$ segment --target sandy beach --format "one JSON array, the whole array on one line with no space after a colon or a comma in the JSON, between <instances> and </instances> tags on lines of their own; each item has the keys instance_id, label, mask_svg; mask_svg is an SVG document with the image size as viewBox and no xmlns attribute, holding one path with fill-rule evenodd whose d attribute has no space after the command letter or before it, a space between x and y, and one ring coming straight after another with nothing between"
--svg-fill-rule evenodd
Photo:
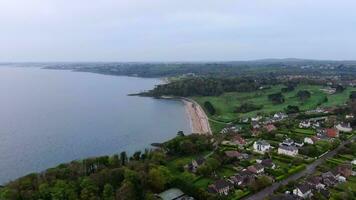
<instances>
[{"instance_id":1,"label":"sandy beach","mask_svg":"<svg viewBox=\"0 0 356 200\"><path fill-rule=\"evenodd\" d=\"M208 118L204 111L199 104L192 100L187 98L182 98L183 101L185 105L186 111L189 117L192 133L205 134L212 134L212 132L209 123Z\"/></svg>"}]
</instances>

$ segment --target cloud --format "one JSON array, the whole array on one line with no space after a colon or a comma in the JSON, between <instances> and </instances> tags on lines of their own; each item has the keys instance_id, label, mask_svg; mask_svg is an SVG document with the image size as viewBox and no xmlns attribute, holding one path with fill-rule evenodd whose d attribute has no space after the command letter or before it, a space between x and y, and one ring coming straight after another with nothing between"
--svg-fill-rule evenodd
<instances>
[{"instance_id":1,"label":"cloud","mask_svg":"<svg viewBox=\"0 0 356 200\"><path fill-rule=\"evenodd\" d=\"M0 61L170 61L193 60L233 60L275 57L296 57L326 59L355 59L356 51L354 47L356 43L356 14L353 10L356 4L353 0L343 0L339 1L327 0L302 0L296 1L274 0L252 0L248 1L240 0L228 0L224 1L208 0L181 1L175 0L74 0L1 0L0 5Z\"/></svg>"}]
</instances>

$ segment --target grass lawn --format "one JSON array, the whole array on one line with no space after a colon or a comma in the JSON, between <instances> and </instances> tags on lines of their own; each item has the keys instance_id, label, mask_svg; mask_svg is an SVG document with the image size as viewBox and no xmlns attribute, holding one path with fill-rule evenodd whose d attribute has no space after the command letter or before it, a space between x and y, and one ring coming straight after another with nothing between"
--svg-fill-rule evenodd
<instances>
[{"instance_id":1,"label":"grass lawn","mask_svg":"<svg viewBox=\"0 0 356 200\"><path fill-rule=\"evenodd\" d=\"M326 160L327 162L331 164L336 166L341 164L345 163L345 161L341 159L334 158L330 158Z\"/></svg>"},{"instance_id":2,"label":"grass lawn","mask_svg":"<svg viewBox=\"0 0 356 200\"><path fill-rule=\"evenodd\" d=\"M187 164L193 160L196 156L185 156L187 157L183 157L177 158L168 162L166 165L169 170L170 170L173 175L178 175L182 172L180 172L178 166L182 164Z\"/></svg>"},{"instance_id":3,"label":"grass lawn","mask_svg":"<svg viewBox=\"0 0 356 200\"><path fill-rule=\"evenodd\" d=\"M339 192L343 192L350 191L354 193L356 192L356 177L352 176L348 178L348 180L344 183L342 183L338 185L330 190L331 196L330 200L334 200L336 198L334 198Z\"/></svg>"},{"instance_id":4,"label":"grass lawn","mask_svg":"<svg viewBox=\"0 0 356 200\"><path fill-rule=\"evenodd\" d=\"M207 152L204 152L199 155L194 155L184 156L178 157L169 161L166 163L166 167L170 170L173 175L178 176L183 172L179 171L179 166L181 166L185 165L189 163L194 159L195 159L200 156L204 156L210 153L210 151L205 151Z\"/></svg>"},{"instance_id":5,"label":"grass lawn","mask_svg":"<svg viewBox=\"0 0 356 200\"><path fill-rule=\"evenodd\" d=\"M315 135L315 131L312 129L303 129L297 128L292 131L299 134L302 134L306 136L311 136Z\"/></svg>"},{"instance_id":6,"label":"grass lawn","mask_svg":"<svg viewBox=\"0 0 356 200\"><path fill-rule=\"evenodd\" d=\"M251 193L249 190L245 190L245 191L238 189L240 190L236 190L232 196L232 199L234 200L238 200L246 196Z\"/></svg>"},{"instance_id":7,"label":"grass lawn","mask_svg":"<svg viewBox=\"0 0 356 200\"><path fill-rule=\"evenodd\" d=\"M234 120L238 117L248 117L257 115L259 113L267 114L271 114L277 112L282 111L289 105L294 105L298 106L302 110L307 110L314 109L319 106L326 107L344 104L349 97L350 92L356 89L350 87L346 88L344 92L332 95L328 95L321 91L322 86L314 85L300 85L293 91L287 93L283 93L285 98L285 102L281 104L274 104L268 100L268 95L273 93L280 92L281 88L286 87L282 85L277 85L272 87L269 89L263 90L259 90L254 92L244 93L233 92L229 93L225 93L220 96L194 97L192 98L202 105L203 105L205 101L210 101L213 105L217 112L214 116L210 116L210 118L216 120L225 122L229 122ZM237 107L246 102L249 102L258 105L263 105L263 108L261 110L253 111L246 113L241 113L237 114L234 111ZM295 95L301 90L309 90L312 94L310 98L304 102L301 102ZM325 97L327 97L329 101L324 102Z\"/></svg>"},{"instance_id":8,"label":"grass lawn","mask_svg":"<svg viewBox=\"0 0 356 200\"><path fill-rule=\"evenodd\" d=\"M330 95L328 95L328 102L325 102L323 105L323 106L330 107L338 105L340 105L344 104L349 97L349 96L352 91L356 91L356 89L351 87L348 87L341 93Z\"/></svg>"},{"instance_id":9,"label":"grass lawn","mask_svg":"<svg viewBox=\"0 0 356 200\"><path fill-rule=\"evenodd\" d=\"M349 154L340 154L336 157L345 161L351 161L356 158L353 157L355 156L353 156Z\"/></svg>"},{"instance_id":10,"label":"grass lawn","mask_svg":"<svg viewBox=\"0 0 356 200\"><path fill-rule=\"evenodd\" d=\"M237 172L231 168L233 167L224 166L224 167L219 168L219 170L217 172L218 176L222 178L227 177L229 177L235 174Z\"/></svg>"},{"instance_id":11,"label":"grass lawn","mask_svg":"<svg viewBox=\"0 0 356 200\"><path fill-rule=\"evenodd\" d=\"M195 183L193 183L196 187L201 188L203 188L205 190L208 186L209 185L213 183L214 181L211 179L204 177L202 177L200 178L193 182Z\"/></svg>"},{"instance_id":12,"label":"grass lawn","mask_svg":"<svg viewBox=\"0 0 356 200\"><path fill-rule=\"evenodd\" d=\"M211 127L212 132L214 133L218 133L224 128L227 126L225 123L220 123L209 120L209 123Z\"/></svg>"}]
</instances>

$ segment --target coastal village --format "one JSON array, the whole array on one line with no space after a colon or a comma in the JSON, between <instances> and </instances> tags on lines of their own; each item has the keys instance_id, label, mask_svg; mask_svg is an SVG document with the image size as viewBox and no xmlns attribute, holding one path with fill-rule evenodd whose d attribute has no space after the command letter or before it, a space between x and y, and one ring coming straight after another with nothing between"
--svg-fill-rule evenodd
<instances>
[{"instance_id":1,"label":"coastal village","mask_svg":"<svg viewBox=\"0 0 356 200\"><path fill-rule=\"evenodd\" d=\"M349 122L356 117L350 113L338 115L335 110L318 108L317 109L305 111L302 119L293 114L289 115L283 112L278 112L271 115L259 115L251 117L242 118L236 123L229 123L220 130L218 137L213 137L209 140L213 146L213 150L200 156L193 158L182 168L182 172L192 174L191 178L194 185L222 198L235 199L260 199L248 196L283 181L278 190L264 195L272 199L309 199L314 195L326 199L330 199L330 191L342 184L346 186L351 179L355 183L356 158L354 153L340 152L340 146L347 146L353 138L355 133ZM214 156L219 158L218 167L210 165ZM314 170L308 169L313 163L323 161ZM163 199L194 199L182 194L180 197ZM243 137L250 133L251 137Z\"/></svg>"},{"instance_id":2,"label":"coastal village","mask_svg":"<svg viewBox=\"0 0 356 200\"><path fill-rule=\"evenodd\" d=\"M317 200L354 200L356 195L356 145L355 141L356 117L356 87L346 85L321 83L315 84L306 83L305 79L295 82L270 79L265 80L225 79L194 78L174 81L158 87L157 91L151 93L155 97L183 101L192 129L188 132L178 131L174 137L165 142L152 144L152 149L138 150L129 156L124 150L120 154L83 159L60 165L40 173L33 173L15 180L0 188L0 198L13 200L32 199L50 200L55 199L68 199L142 200L263 200L300 200L304 199ZM178 88L182 92L175 96ZM226 88L220 89L223 84ZM307 80L313 82L319 80Z\"/></svg>"}]
</instances>

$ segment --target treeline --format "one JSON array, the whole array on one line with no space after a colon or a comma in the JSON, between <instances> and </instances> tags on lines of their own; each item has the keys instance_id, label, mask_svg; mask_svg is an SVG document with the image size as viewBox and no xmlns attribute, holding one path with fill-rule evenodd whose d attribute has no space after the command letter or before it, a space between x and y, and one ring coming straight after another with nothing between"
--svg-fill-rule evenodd
<instances>
[{"instance_id":1,"label":"treeline","mask_svg":"<svg viewBox=\"0 0 356 200\"><path fill-rule=\"evenodd\" d=\"M330 76L339 76L344 80L353 80L356 73L356 61L321 61L311 60L289 59L267 59L265 60L245 61L223 62L205 62L157 63L145 63L141 62L133 63L120 63L116 62L108 63L68 63L42 64L41 66L50 69L68 69L78 71L82 71L113 75L120 75L146 77L167 77L191 75L202 76L229 77L244 75L249 75L253 74L258 76L271 73L277 76L290 75ZM320 67L325 67L326 65L330 67L328 70L321 70ZM310 66L310 68L301 68L306 65Z\"/></svg>"},{"instance_id":2,"label":"treeline","mask_svg":"<svg viewBox=\"0 0 356 200\"><path fill-rule=\"evenodd\" d=\"M185 97L190 96L216 96L220 95L225 92L249 92L257 90L261 85L266 84L275 84L277 80L273 79L264 79L262 78L257 80L253 77L245 78L238 77L234 78L230 78L197 77L193 78L189 78L175 81L165 84L156 86L154 89L148 92L144 93L144 95L153 96L157 97L166 95L173 96L181 96Z\"/></svg>"},{"instance_id":3,"label":"treeline","mask_svg":"<svg viewBox=\"0 0 356 200\"><path fill-rule=\"evenodd\" d=\"M110 156L105 156L70 162L47 170L39 174L33 173L6 184L3 188L0 188L0 199L3 200L151 200L156 199L155 194L159 193L171 187L178 187L186 193L198 199L209 199L214 197L205 191L200 189L183 179L172 174L167 165L171 155L188 155L212 149L210 138L199 135L193 135L185 136L181 133L180 135L164 144L163 150L153 150L137 151L130 157L124 152Z\"/></svg>"}]
</instances>

